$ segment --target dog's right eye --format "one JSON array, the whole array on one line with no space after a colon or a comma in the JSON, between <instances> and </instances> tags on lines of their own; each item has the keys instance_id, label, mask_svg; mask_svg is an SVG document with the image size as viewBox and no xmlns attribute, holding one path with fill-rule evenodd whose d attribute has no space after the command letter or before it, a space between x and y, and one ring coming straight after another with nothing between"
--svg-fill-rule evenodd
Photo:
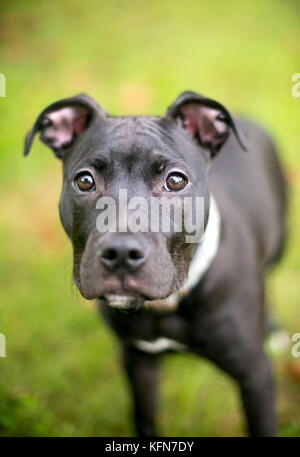
<instances>
[{"instance_id":1,"label":"dog's right eye","mask_svg":"<svg viewBox=\"0 0 300 457\"><path fill-rule=\"evenodd\" d=\"M92 176L89 172L82 172L75 178L74 182L76 189L82 192L89 192L94 191L96 187L95 182Z\"/></svg>"}]
</instances>

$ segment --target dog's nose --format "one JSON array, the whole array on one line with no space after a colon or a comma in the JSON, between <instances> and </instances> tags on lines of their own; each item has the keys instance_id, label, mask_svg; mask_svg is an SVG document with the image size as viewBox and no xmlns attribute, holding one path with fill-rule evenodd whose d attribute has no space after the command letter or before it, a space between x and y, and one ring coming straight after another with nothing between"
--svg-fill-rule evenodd
<instances>
[{"instance_id":1,"label":"dog's nose","mask_svg":"<svg viewBox=\"0 0 300 457\"><path fill-rule=\"evenodd\" d=\"M124 271L134 271L141 267L145 262L147 258L146 251L139 240L132 236L117 235L101 242L99 254L100 260L103 266L107 269L114 272L123 270Z\"/></svg>"}]
</instances>

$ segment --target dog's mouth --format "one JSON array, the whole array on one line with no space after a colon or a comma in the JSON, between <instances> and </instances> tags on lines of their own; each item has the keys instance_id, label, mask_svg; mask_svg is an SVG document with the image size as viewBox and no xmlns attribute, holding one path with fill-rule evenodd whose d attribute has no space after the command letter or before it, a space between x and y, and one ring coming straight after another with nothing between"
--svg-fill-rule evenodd
<instances>
[{"instance_id":1,"label":"dog's mouth","mask_svg":"<svg viewBox=\"0 0 300 457\"><path fill-rule=\"evenodd\" d=\"M158 307L175 291L170 289L170 287L157 287L157 284L153 281L147 283L144 279L140 280L132 276L127 275L123 278L111 275L102 278L95 278L91 277L92 280L88 281L77 280L77 278L72 278L78 288L82 296L87 299L97 299L102 300L109 306L114 308L125 309L133 308L137 309L143 306L151 306L155 301Z\"/></svg>"}]
</instances>

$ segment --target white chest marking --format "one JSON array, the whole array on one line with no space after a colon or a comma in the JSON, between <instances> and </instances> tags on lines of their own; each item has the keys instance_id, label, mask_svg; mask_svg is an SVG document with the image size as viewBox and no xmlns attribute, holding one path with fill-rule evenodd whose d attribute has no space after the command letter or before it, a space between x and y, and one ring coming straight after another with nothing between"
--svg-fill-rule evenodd
<instances>
[{"instance_id":1,"label":"white chest marking","mask_svg":"<svg viewBox=\"0 0 300 457\"><path fill-rule=\"evenodd\" d=\"M195 286L195 285L204 274L208 270L218 251L220 241L221 221L220 213L214 196L211 193L210 200L210 210L206 229L203 238L196 251L191 263L188 275L187 288L190 289Z\"/></svg>"},{"instance_id":2,"label":"white chest marking","mask_svg":"<svg viewBox=\"0 0 300 457\"><path fill-rule=\"evenodd\" d=\"M137 339L132 342L134 346L141 350L145 352L152 353L159 353L168 350L183 351L187 350L187 346L174 340L162 337L161 337L151 341L141 340Z\"/></svg>"}]
</instances>

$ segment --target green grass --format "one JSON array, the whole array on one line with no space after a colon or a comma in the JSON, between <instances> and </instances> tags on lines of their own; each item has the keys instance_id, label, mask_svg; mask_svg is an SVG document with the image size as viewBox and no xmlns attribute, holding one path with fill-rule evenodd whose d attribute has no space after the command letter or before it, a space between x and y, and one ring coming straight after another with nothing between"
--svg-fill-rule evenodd
<instances>
[{"instance_id":1,"label":"green grass","mask_svg":"<svg viewBox=\"0 0 300 457\"><path fill-rule=\"evenodd\" d=\"M37 141L29 158L22 158L23 137L42 108L57 99L85 91L94 96L110 113L162 113L180 91L189 88L216 98L234 112L246 114L262 123L273 135L279 147L291 188L291 201L289 215L290 237L285 257L268 281L268 295L284 328L291 333L300 331L299 291L300 253L300 173L299 142L300 99L291 97L291 75L300 71L299 24L300 7L296 1L267 0L248 2L153 0L149 2L114 0L72 0L47 2L14 0L3 7L0 22L0 71L7 77L7 97L0 99L0 170L2 189L0 196L0 330L7 338L7 358L0 358L0 435L7 436L103 436L132 434L127 387L121 372L116 342L105 325L98 317L94 306L80 298L71 285L71 248L60 225L57 209L61 181L60 164L45 147ZM243 434L243 422L236 387L229 378L206 361L180 355L167 358L163 366L159 424L163 434L182 435L231 436ZM277 381L280 434L286 436L300 436L300 385L288 377L285 367L290 356L273 357Z\"/></svg>"}]
</instances>

